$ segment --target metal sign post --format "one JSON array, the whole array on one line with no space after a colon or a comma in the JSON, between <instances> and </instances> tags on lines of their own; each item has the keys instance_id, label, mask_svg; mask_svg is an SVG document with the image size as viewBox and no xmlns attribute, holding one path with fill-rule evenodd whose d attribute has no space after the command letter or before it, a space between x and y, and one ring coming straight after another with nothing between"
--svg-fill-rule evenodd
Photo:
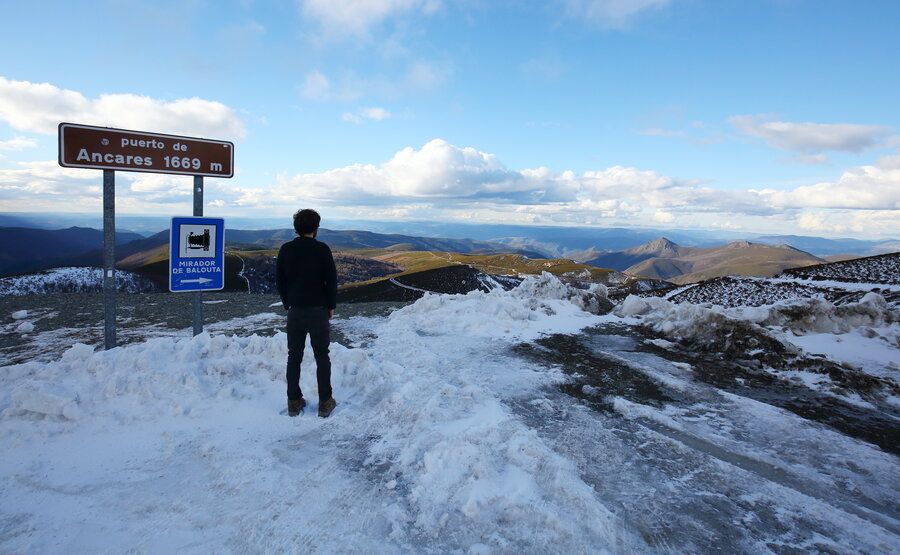
<instances>
[{"instance_id":1,"label":"metal sign post","mask_svg":"<svg viewBox=\"0 0 900 555\"><path fill-rule=\"evenodd\" d=\"M196 291L193 295L192 301L193 305L193 335L196 336L202 333L203 325L203 316L202 291ZM203 176L194 176L193 197L193 216L198 217L203 217Z\"/></svg>"},{"instance_id":2,"label":"metal sign post","mask_svg":"<svg viewBox=\"0 0 900 555\"><path fill-rule=\"evenodd\" d=\"M234 146L232 142L67 123L60 123L58 129L58 160L61 167L103 169L103 233L104 243L103 266L104 344L106 350L116 347L115 218L115 170L183 175L192 176L194 180L193 192L194 216L203 216L203 176L230 178L234 175ZM220 220L222 228L217 235L216 248L220 281L210 284L213 280L206 277L198 277L192 282L202 286L195 289L178 289L196 291L192 298L194 336L202 332L202 302L200 290L214 290L224 288L224 223ZM170 259L176 255L170 252ZM172 286L170 270L170 291Z\"/></svg>"},{"instance_id":3,"label":"metal sign post","mask_svg":"<svg viewBox=\"0 0 900 555\"><path fill-rule=\"evenodd\" d=\"M103 278L104 328L104 349L108 350L116 347L116 290L115 267L115 170L103 170L103 237L104 245Z\"/></svg>"}]
</instances>

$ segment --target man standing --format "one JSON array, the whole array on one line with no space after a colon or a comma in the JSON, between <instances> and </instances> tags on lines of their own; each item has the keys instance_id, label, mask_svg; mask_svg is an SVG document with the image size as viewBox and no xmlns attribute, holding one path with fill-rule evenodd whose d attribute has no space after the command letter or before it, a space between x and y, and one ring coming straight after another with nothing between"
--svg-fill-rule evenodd
<instances>
[{"instance_id":1,"label":"man standing","mask_svg":"<svg viewBox=\"0 0 900 555\"><path fill-rule=\"evenodd\" d=\"M334 260L330 249L326 244L315 240L321 219L315 210L305 209L297 212L293 217L294 229L299 236L281 246L277 259L276 272L276 285L284 307L288 312L287 335L288 342L287 381L288 415L297 417L306 405L300 386L301 363L308 333L317 366L317 378L319 399L318 416L327 418L337 405L332 396L331 377L331 366L329 354L330 332L329 321L333 314L336 303L337 280Z\"/></svg>"}]
</instances>

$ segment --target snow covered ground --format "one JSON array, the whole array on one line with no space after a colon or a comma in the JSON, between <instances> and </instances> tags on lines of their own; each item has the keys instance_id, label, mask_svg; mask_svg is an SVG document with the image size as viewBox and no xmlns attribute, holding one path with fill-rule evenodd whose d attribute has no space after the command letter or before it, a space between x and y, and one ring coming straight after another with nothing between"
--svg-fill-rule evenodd
<instances>
[{"instance_id":1,"label":"snow covered ground","mask_svg":"<svg viewBox=\"0 0 900 555\"><path fill-rule=\"evenodd\" d=\"M0 500L0 552L358 552L557 553L735 551L821 551L887 553L900 551L900 466L897 455L789 411L697 380L692 364L663 356L681 337L666 321L693 322L697 330L726 316L710 309L630 296L615 314L597 316L603 288L576 292L547 274L526 280L514 290L425 297L386 316L356 316L334 322L350 345L332 344L333 380L338 406L331 419L316 419L314 361L307 350L301 382L311 406L297 419L284 416L285 335L239 337L215 333L191 337L155 337L104 353L78 343L53 362L37 361L0 368ZM771 333L852 337L881 344L886 352L854 361L866 370L892 352L894 312L872 297L840 314L845 324L819 314L816 326L793 324L776 308L741 315ZM603 389L612 371L649 382L659 395L646 400L627 387ZM554 360L552 337L569 337L584 350L576 373L567 367L568 343ZM652 340L662 354L647 351L626 330L657 327L665 337ZM875 371L896 380L896 368L879 362Z\"/></svg>"},{"instance_id":2,"label":"snow covered ground","mask_svg":"<svg viewBox=\"0 0 900 555\"><path fill-rule=\"evenodd\" d=\"M0 278L0 296L17 296L33 294L47 294L63 292L93 292L102 290L103 280L103 272L102 268L84 267L55 268L41 272L23 275ZM116 270L116 285L119 292L138 293L154 291L156 287L148 280L135 273L122 270Z\"/></svg>"}]
</instances>

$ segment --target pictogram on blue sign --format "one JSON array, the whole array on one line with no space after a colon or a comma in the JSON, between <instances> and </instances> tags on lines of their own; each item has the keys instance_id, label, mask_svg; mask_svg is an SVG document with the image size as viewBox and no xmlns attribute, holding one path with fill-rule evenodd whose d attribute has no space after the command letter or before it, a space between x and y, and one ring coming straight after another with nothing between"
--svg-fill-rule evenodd
<instances>
[{"instance_id":1,"label":"pictogram on blue sign","mask_svg":"<svg viewBox=\"0 0 900 555\"><path fill-rule=\"evenodd\" d=\"M170 239L169 290L173 292L187 292L220 290L224 288L224 218L190 217L173 217L171 226Z\"/></svg>"}]
</instances>

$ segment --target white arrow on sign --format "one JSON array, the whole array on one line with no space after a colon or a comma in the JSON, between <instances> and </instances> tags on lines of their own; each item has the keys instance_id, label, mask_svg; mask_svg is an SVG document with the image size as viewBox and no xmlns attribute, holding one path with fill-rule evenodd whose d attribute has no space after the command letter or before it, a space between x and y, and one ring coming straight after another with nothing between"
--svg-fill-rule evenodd
<instances>
[{"instance_id":1,"label":"white arrow on sign","mask_svg":"<svg viewBox=\"0 0 900 555\"><path fill-rule=\"evenodd\" d=\"M202 284L200 285L213 281L210 279L200 277L202 278L188 279L184 279L180 281L181 284L190 283L195 283Z\"/></svg>"}]
</instances>

